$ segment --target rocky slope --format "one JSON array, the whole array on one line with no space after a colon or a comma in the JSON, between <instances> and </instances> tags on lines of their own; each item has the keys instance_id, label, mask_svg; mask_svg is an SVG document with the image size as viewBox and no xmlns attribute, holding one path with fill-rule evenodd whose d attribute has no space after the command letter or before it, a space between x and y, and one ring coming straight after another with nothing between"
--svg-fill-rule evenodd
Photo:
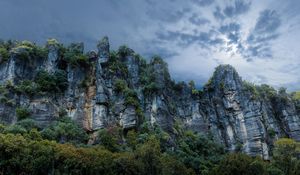
<instances>
[{"instance_id":1,"label":"rocky slope","mask_svg":"<svg viewBox=\"0 0 300 175\"><path fill-rule=\"evenodd\" d=\"M174 83L169 75L166 62L156 56L148 63L130 49L126 47L120 47L119 52L110 51L108 38L104 37L98 44L98 52L93 51L83 54L83 43L72 44L66 48L54 40L49 40L45 48L37 46L29 42L0 42L1 48L5 50L0 53L0 81L1 85L0 108L0 123L13 124L24 115L34 119L42 128L60 117L66 115L74 120L88 132L92 134L99 129L117 125L123 128L125 132L131 129L137 129L144 123L160 127L172 136L176 137L181 128L189 129L209 135L232 151L239 150L251 155L259 155L268 160L274 140L280 137L290 137L300 142L300 120L299 103L283 90L277 91L267 85L255 86L242 80L231 65L222 65L217 67L212 77L202 90L196 90L192 82L188 85L184 83Z\"/></svg>"}]
</instances>

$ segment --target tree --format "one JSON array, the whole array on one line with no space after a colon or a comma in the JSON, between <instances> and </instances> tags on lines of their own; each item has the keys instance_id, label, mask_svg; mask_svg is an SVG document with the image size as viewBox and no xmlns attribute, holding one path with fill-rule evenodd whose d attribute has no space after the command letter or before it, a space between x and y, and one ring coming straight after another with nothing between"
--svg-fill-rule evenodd
<instances>
[{"instance_id":1,"label":"tree","mask_svg":"<svg viewBox=\"0 0 300 175\"><path fill-rule=\"evenodd\" d=\"M274 166L278 168L282 171L287 175L292 175L295 170L299 168L299 161L297 156L299 156L300 150L300 144L294 140L287 138L281 138L275 142L275 145L273 153L273 159L272 164L273 162Z\"/></svg>"},{"instance_id":2,"label":"tree","mask_svg":"<svg viewBox=\"0 0 300 175\"><path fill-rule=\"evenodd\" d=\"M259 175L263 175L266 173L265 166L262 160L258 158L254 159L247 155L239 153L232 153L234 154L229 154L225 156L225 157L220 163L213 171L212 174L215 175L254 175L252 174Z\"/></svg>"},{"instance_id":3,"label":"tree","mask_svg":"<svg viewBox=\"0 0 300 175\"><path fill-rule=\"evenodd\" d=\"M160 146L160 144L158 140L153 136L151 136L147 141L147 142L138 147L136 153L137 161L142 163L142 174L154 175L161 174L162 169L160 157L161 157Z\"/></svg>"}]
</instances>

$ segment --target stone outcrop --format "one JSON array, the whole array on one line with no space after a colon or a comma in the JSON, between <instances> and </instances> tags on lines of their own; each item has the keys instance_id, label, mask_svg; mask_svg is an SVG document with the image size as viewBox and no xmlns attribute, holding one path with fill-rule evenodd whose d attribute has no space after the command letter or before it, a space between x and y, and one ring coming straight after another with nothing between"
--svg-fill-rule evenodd
<instances>
[{"instance_id":1,"label":"stone outcrop","mask_svg":"<svg viewBox=\"0 0 300 175\"><path fill-rule=\"evenodd\" d=\"M289 137L300 141L300 123L299 102L292 100L290 95L284 92L274 92L270 95L262 86L255 88L248 85L241 78L233 67L229 65L218 66L212 77L201 92L184 83L174 83L169 74L166 63L156 57L146 65L131 49L129 55L120 54L116 56L118 60L112 60L108 38L104 37L98 44L98 54L94 51L88 53L88 66L78 66L62 60L60 45L54 40L46 46L48 53L44 58L32 58L28 60L20 59L19 55L27 54L29 47L16 47L12 49L9 60L0 64L1 98L8 98L0 101L0 122L10 124L17 122L16 109L21 106L30 110L30 116L41 127L45 127L62 115L66 115L74 120L87 131L92 133L100 129L116 125L126 130L138 128L141 123L146 122L153 126L158 126L175 138L178 133L178 126L212 136L218 142L222 144L230 151L240 150L250 155L259 155L268 160L275 139L282 137ZM28 95L16 92L14 87L24 80L34 81L37 73L42 70L52 73L61 70L66 72L67 89L59 93L39 93L32 95ZM70 51L74 50L81 55L85 51L82 42L68 47ZM119 79L125 82L125 89L116 90L116 83Z\"/></svg>"}]
</instances>

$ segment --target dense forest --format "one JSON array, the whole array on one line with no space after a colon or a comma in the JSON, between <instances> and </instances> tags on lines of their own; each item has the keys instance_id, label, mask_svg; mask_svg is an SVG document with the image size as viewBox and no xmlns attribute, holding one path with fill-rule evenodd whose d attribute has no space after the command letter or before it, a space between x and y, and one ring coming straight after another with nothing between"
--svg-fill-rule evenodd
<instances>
[{"instance_id":1,"label":"dense forest","mask_svg":"<svg viewBox=\"0 0 300 175\"><path fill-rule=\"evenodd\" d=\"M170 175L198 174L207 175L298 175L300 171L300 166L299 153L300 147L298 143L291 139L283 138L276 141L273 153L273 159L270 161L265 161L258 157L251 157L245 154L237 152L231 153L225 151L223 147L215 143L208 137L188 131L182 132L176 140L176 147L173 147L168 144L168 138L164 132L157 128L149 128L145 123L140 131L130 131L124 136L121 129L117 127L113 127L101 130L97 133L99 141L94 145L87 145L88 135L73 122L67 118L63 118L44 129L37 128L32 120L26 119L20 121L14 125L8 126L0 125L0 146L0 174L7 174L113 174L146 174L153 175L157 174ZM65 143L59 143L62 139Z\"/></svg>"}]
</instances>

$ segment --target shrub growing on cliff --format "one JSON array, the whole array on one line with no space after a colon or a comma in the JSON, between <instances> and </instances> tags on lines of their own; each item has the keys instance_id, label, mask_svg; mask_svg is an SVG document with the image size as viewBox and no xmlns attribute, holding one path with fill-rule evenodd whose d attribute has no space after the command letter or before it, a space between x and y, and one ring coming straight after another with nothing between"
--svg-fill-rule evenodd
<instances>
[{"instance_id":1,"label":"shrub growing on cliff","mask_svg":"<svg viewBox=\"0 0 300 175\"><path fill-rule=\"evenodd\" d=\"M47 50L45 47L41 47L28 41L23 41L19 43L18 42L17 46L12 49L12 53L18 58L22 60L25 60L30 61L32 57L32 59L42 58L46 58L47 56L48 51Z\"/></svg>"},{"instance_id":2,"label":"shrub growing on cliff","mask_svg":"<svg viewBox=\"0 0 300 175\"><path fill-rule=\"evenodd\" d=\"M17 107L16 110L16 115L19 121L20 120L25 119L29 117L30 115L30 110L29 112L28 108L22 107Z\"/></svg>"},{"instance_id":3,"label":"shrub growing on cliff","mask_svg":"<svg viewBox=\"0 0 300 175\"><path fill-rule=\"evenodd\" d=\"M108 65L107 68L110 75L112 75L116 76L120 78L127 78L128 74L128 69L126 64L122 62L120 56L115 51L111 51L113 52L110 52L110 56L108 61Z\"/></svg>"},{"instance_id":4,"label":"shrub growing on cliff","mask_svg":"<svg viewBox=\"0 0 300 175\"><path fill-rule=\"evenodd\" d=\"M116 79L114 85L114 91L118 93L120 93L124 92L127 88L127 84L125 80L120 79Z\"/></svg>"},{"instance_id":5,"label":"shrub growing on cliff","mask_svg":"<svg viewBox=\"0 0 300 175\"><path fill-rule=\"evenodd\" d=\"M87 55L82 52L81 48L75 44L71 44L70 48L68 48L64 51L63 55L63 59L67 62L71 64L73 66L89 67L90 63Z\"/></svg>"},{"instance_id":6,"label":"shrub growing on cliff","mask_svg":"<svg viewBox=\"0 0 300 175\"><path fill-rule=\"evenodd\" d=\"M119 47L118 51L118 55L122 58L133 54L135 52L133 50L129 48L125 45L123 45Z\"/></svg>"},{"instance_id":7,"label":"shrub growing on cliff","mask_svg":"<svg viewBox=\"0 0 300 175\"><path fill-rule=\"evenodd\" d=\"M2 47L0 47L0 63L4 62L8 60L10 55L9 54L8 50L6 48Z\"/></svg>"},{"instance_id":8,"label":"shrub growing on cliff","mask_svg":"<svg viewBox=\"0 0 300 175\"><path fill-rule=\"evenodd\" d=\"M15 90L19 93L23 93L28 95L31 96L35 94L37 89L36 85L33 81L29 80L25 80L21 82L15 87Z\"/></svg>"},{"instance_id":9,"label":"shrub growing on cliff","mask_svg":"<svg viewBox=\"0 0 300 175\"><path fill-rule=\"evenodd\" d=\"M43 92L62 92L66 89L68 85L66 72L62 70L59 70L54 73L49 73L46 71L42 71L38 72L37 77L36 75L35 81L38 85L39 90L40 90Z\"/></svg>"}]
</instances>

